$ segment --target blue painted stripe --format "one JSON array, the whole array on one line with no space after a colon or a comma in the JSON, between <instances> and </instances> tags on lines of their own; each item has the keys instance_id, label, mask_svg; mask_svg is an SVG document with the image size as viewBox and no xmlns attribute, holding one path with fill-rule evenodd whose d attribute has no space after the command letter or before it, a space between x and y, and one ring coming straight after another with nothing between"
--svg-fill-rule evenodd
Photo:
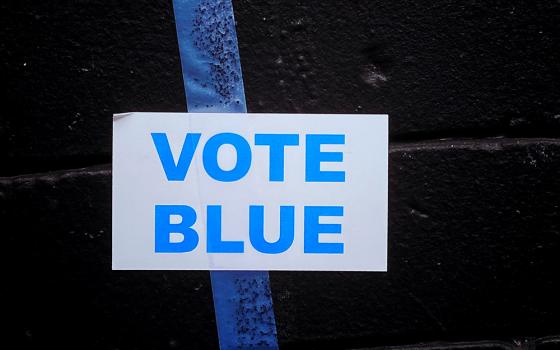
<instances>
[{"instance_id":1,"label":"blue painted stripe","mask_svg":"<svg viewBox=\"0 0 560 350\"><path fill-rule=\"evenodd\" d=\"M232 4L230 0L173 0L174 10L187 104L189 112L231 112L246 113L246 106ZM278 349L275 323L268 272L262 271L211 271L211 277L220 349Z\"/></svg>"}]
</instances>

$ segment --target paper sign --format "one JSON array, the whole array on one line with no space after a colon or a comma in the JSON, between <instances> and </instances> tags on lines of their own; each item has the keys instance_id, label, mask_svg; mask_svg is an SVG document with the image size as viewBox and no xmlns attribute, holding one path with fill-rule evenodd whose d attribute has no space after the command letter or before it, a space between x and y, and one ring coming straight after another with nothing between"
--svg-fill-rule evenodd
<instances>
[{"instance_id":1,"label":"paper sign","mask_svg":"<svg viewBox=\"0 0 560 350\"><path fill-rule=\"evenodd\" d=\"M197 113L130 113L115 115L113 125L113 210L112 227L113 270L304 270L327 271L387 271L387 199L388 117L383 115L239 114Z\"/></svg>"}]
</instances>

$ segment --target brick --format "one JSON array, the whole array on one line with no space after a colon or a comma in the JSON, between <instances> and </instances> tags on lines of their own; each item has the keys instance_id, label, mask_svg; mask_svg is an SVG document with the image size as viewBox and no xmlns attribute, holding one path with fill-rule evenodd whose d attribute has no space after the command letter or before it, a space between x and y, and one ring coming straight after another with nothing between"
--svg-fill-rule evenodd
<instances>
[{"instance_id":1,"label":"brick","mask_svg":"<svg viewBox=\"0 0 560 350\"><path fill-rule=\"evenodd\" d=\"M258 1L241 0L234 3L249 112L388 113L391 117L390 128L393 141L458 136L557 136L560 130L559 41L555 40L560 24L560 6L557 2L497 1L472 0L467 2L440 0L430 2L360 1L336 5L323 1ZM0 7L2 31L0 70L3 80L1 100L4 111L0 126L0 176L46 171L109 162L111 147L111 117L113 113L133 111L186 111L171 1L58 1L54 7L50 2L22 1L3 1Z\"/></svg>"},{"instance_id":2,"label":"brick","mask_svg":"<svg viewBox=\"0 0 560 350\"><path fill-rule=\"evenodd\" d=\"M558 141L496 140L407 144L391 147L390 157L388 273L343 273L271 272L271 287L274 299L280 339L287 345L301 342L348 347L383 341L388 345L447 339L477 339L492 338L496 335L546 335L560 333L557 320L560 314L560 283L556 269L556 257L559 247L560 184L558 155L560 151Z\"/></svg>"},{"instance_id":3,"label":"brick","mask_svg":"<svg viewBox=\"0 0 560 350\"><path fill-rule=\"evenodd\" d=\"M390 129L393 137L403 140L457 136L557 136L560 129L559 104L560 41L556 38L560 28L560 3L554 2L501 1L472 0L459 2L451 0L423 1L354 1L334 4L326 1L314 0L263 1L239 0L235 5L241 56L249 110L255 112L372 113L387 113L391 116Z\"/></svg>"},{"instance_id":4,"label":"brick","mask_svg":"<svg viewBox=\"0 0 560 350\"><path fill-rule=\"evenodd\" d=\"M174 348L217 348L217 339L210 281L207 271L111 271L111 169L106 166L71 171L42 174L0 180L0 216L4 229L7 260L14 265L7 269L6 300L10 301L4 315L9 318L8 333L16 348L38 348L53 347L65 349L151 349Z\"/></svg>"},{"instance_id":5,"label":"brick","mask_svg":"<svg viewBox=\"0 0 560 350\"><path fill-rule=\"evenodd\" d=\"M145 1L108 2L86 1L59 1L55 6L49 2L19 1L3 2L0 6L0 17L3 24L2 57L0 69L4 82L2 92L3 117L0 123L0 160L3 164L0 170L2 176L81 166L110 161L112 124L112 113L135 111L185 111L185 101L172 8L169 1Z\"/></svg>"},{"instance_id":6,"label":"brick","mask_svg":"<svg viewBox=\"0 0 560 350\"><path fill-rule=\"evenodd\" d=\"M560 201L559 197L560 143L556 140L487 139L481 140L395 144L390 149L389 224L389 271L385 273L355 273L271 272L271 283L281 348L353 348L426 342L492 339L527 335L542 336L560 333L558 322L560 311L557 265ZM7 266L8 304L4 314L10 321L10 334L18 344L40 347L75 348L131 348L144 349L170 347L212 348L217 346L210 284L207 272L171 272L111 271L111 173L107 166L0 179L0 217L6 237L4 255L16 267Z\"/></svg>"}]
</instances>

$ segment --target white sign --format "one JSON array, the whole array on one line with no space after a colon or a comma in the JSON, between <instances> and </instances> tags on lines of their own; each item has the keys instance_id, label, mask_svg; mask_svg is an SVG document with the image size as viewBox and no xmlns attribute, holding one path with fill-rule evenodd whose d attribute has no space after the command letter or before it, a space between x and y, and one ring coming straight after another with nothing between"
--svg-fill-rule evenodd
<instances>
[{"instance_id":1,"label":"white sign","mask_svg":"<svg viewBox=\"0 0 560 350\"><path fill-rule=\"evenodd\" d=\"M113 125L113 270L305 270L328 271L387 271L387 247L388 117L384 115L330 115L178 113L131 113L115 115Z\"/></svg>"}]
</instances>

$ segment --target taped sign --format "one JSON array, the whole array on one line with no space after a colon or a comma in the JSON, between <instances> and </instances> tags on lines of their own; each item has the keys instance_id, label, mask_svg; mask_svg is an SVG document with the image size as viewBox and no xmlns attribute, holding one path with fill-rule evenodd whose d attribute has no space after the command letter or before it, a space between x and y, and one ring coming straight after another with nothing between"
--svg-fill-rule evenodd
<instances>
[{"instance_id":1,"label":"taped sign","mask_svg":"<svg viewBox=\"0 0 560 350\"><path fill-rule=\"evenodd\" d=\"M113 270L301 270L334 271L387 271L387 191L388 119L387 115L337 115L150 113L115 114L113 129Z\"/></svg>"}]
</instances>

